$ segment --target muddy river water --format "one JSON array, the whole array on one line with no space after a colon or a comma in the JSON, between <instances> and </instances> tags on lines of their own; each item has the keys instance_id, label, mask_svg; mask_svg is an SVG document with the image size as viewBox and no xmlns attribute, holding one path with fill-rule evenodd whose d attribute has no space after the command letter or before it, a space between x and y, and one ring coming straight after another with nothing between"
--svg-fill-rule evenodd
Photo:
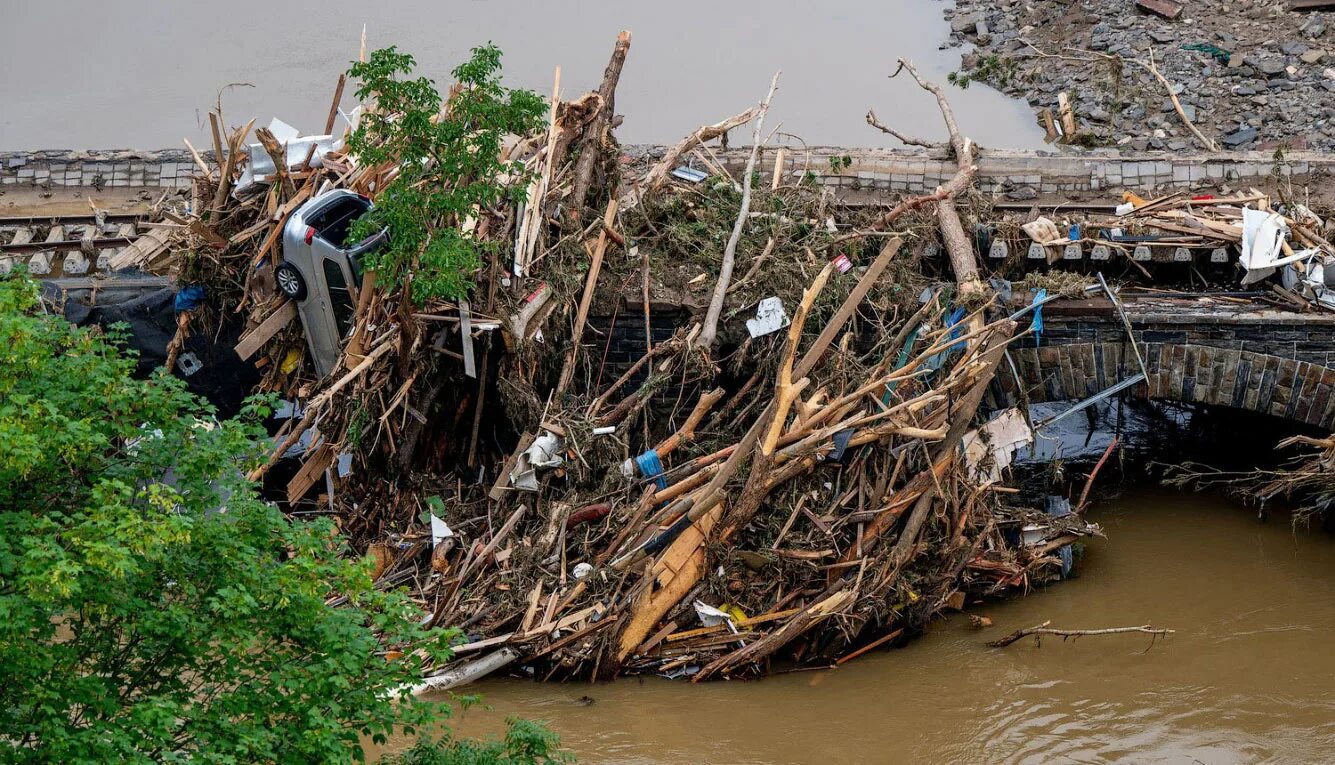
<instances>
[{"instance_id":1,"label":"muddy river water","mask_svg":"<svg viewBox=\"0 0 1335 765\"><path fill-rule=\"evenodd\" d=\"M444 83L470 47L493 40L504 52L508 82L550 94L554 66L562 66L564 91L569 98L599 83L618 29L631 29L634 41L617 93L617 110L627 118L618 135L623 142L673 142L695 128L738 112L761 99L776 69L784 71L768 124L817 145L876 146L894 142L866 125L862 115L873 106L883 120L913 135L943 135L934 100L904 78L887 80L897 57L908 57L938 82L959 66L961 49L937 50L950 33L939 0L851 0L834 3L799 0L675 0L581 0L577 3L541 3L530 0L388 0L370 4L357 0L233 0L222 17L214 4L155 0L0 0L0 27L7 31L0 49L0 150L47 148L181 148L183 136L207 146L205 117L224 85L245 82L222 96L226 120L238 125L255 116L262 125L275 115L307 131L322 127L337 76L357 55L364 23L370 49L394 44L417 57L421 71ZM963 130L985 146L1041 148L1041 134L1028 107L978 84L954 96Z\"/></svg>"},{"instance_id":2,"label":"muddy river water","mask_svg":"<svg viewBox=\"0 0 1335 765\"><path fill-rule=\"evenodd\" d=\"M1131 490L1092 509L1108 536L1089 545L1076 578L1022 599L970 608L995 620L994 627L975 633L962 614L942 621L905 648L867 655L834 671L797 672L760 681L698 685L651 678L596 684L547 685L515 680L490 681L475 687L493 710L466 712L454 725L461 733L484 734L498 730L506 714L547 720L583 763L938 763L1157 762L1176 763L1331 762L1335 752L1335 539L1322 531L1293 533L1285 516L1258 522L1254 512L1213 496L1149 488ZM1089 637L1071 643L1048 637L1038 648L1030 638L1003 650L985 647L984 641L1050 619L1054 626L1085 628L1153 624L1178 631L1152 647L1146 635Z\"/></svg>"}]
</instances>

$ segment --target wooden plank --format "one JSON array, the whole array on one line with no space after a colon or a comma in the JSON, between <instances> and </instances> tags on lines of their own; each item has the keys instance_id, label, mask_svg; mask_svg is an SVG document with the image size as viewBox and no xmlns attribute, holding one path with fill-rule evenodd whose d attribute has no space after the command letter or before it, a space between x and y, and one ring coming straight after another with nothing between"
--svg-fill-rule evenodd
<instances>
[{"instance_id":1,"label":"wooden plank","mask_svg":"<svg viewBox=\"0 0 1335 765\"><path fill-rule=\"evenodd\" d=\"M254 329L242 337L234 349L240 359L247 360L263 345L291 322L297 316L297 310L294 303L286 299L280 306L267 317Z\"/></svg>"},{"instance_id":2,"label":"wooden plank","mask_svg":"<svg viewBox=\"0 0 1335 765\"><path fill-rule=\"evenodd\" d=\"M793 378L799 379L805 376L819 361L822 355L857 309L863 299L900 248L902 241L900 237L894 237L886 244L868 269L863 275L830 321L800 360L793 372Z\"/></svg>"},{"instance_id":3,"label":"wooden plank","mask_svg":"<svg viewBox=\"0 0 1335 765\"><path fill-rule=\"evenodd\" d=\"M332 446L324 444L316 448L315 453L310 456L287 485L287 497L289 505L295 505L306 493L316 481L332 463L334 455Z\"/></svg>"},{"instance_id":4,"label":"wooden plank","mask_svg":"<svg viewBox=\"0 0 1335 765\"><path fill-rule=\"evenodd\" d=\"M800 607L763 614L735 621L734 626L744 628L790 617L800 612ZM725 626L720 624L712 627L703 627L681 632L673 633L666 636L667 642L676 642L722 631Z\"/></svg>"},{"instance_id":5,"label":"wooden plank","mask_svg":"<svg viewBox=\"0 0 1335 765\"><path fill-rule=\"evenodd\" d=\"M719 504L686 529L669 547L653 568L654 576L659 588L648 587L633 607L630 621L618 640L617 659L622 662L641 644L647 639L660 619L688 594L704 573L706 566L704 544L722 512L723 505Z\"/></svg>"},{"instance_id":6,"label":"wooden plank","mask_svg":"<svg viewBox=\"0 0 1335 765\"><path fill-rule=\"evenodd\" d=\"M471 311L468 300L459 300L459 306L461 339L465 373L468 377L477 378L477 373L472 334Z\"/></svg>"},{"instance_id":7,"label":"wooden plank","mask_svg":"<svg viewBox=\"0 0 1335 765\"><path fill-rule=\"evenodd\" d=\"M66 277L43 281L61 290L96 289L106 290L160 288L172 286L173 282L169 277L159 276L122 276L118 275L114 277L103 276L70 278Z\"/></svg>"},{"instance_id":8,"label":"wooden plank","mask_svg":"<svg viewBox=\"0 0 1335 765\"><path fill-rule=\"evenodd\" d=\"M171 230L154 228L138 238L114 257L111 261L110 266L113 271L131 267L140 267L156 259L162 252L168 248L168 241L172 234Z\"/></svg>"},{"instance_id":9,"label":"wooden plank","mask_svg":"<svg viewBox=\"0 0 1335 765\"><path fill-rule=\"evenodd\" d=\"M1294 11L1305 12L1327 10L1335 10L1335 0L1295 0L1289 5L1289 10Z\"/></svg>"},{"instance_id":10,"label":"wooden plank","mask_svg":"<svg viewBox=\"0 0 1335 765\"><path fill-rule=\"evenodd\" d=\"M573 378L576 360L579 353L582 336L606 250L608 241L607 231L612 228L617 210L617 201L614 196L608 203L596 244L591 250L586 243L585 248L590 256L590 266L586 278L585 287L579 304L571 342L571 349L567 355L556 389L557 397L564 391Z\"/></svg>"},{"instance_id":11,"label":"wooden plank","mask_svg":"<svg viewBox=\"0 0 1335 765\"><path fill-rule=\"evenodd\" d=\"M1183 5L1173 0L1136 0L1135 4L1138 9L1172 20L1177 18L1183 9Z\"/></svg>"},{"instance_id":12,"label":"wooden plank","mask_svg":"<svg viewBox=\"0 0 1335 765\"><path fill-rule=\"evenodd\" d=\"M1063 91L1058 94L1058 115L1060 120L1063 137L1068 140L1072 139L1077 131L1077 127L1074 119L1073 108L1068 93Z\"/></svg>"}]
</instances>

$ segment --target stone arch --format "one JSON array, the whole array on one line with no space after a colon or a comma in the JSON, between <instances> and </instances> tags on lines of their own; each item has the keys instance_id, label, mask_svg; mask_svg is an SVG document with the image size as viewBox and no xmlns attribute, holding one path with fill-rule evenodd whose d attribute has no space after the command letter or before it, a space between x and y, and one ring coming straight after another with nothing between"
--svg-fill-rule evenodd
<instances>
[{"instance_id":1,"label":"stone arch","mask_svg":"<svg viewBox=\"0 0 1335 765\"><path fill-rule=\"evenodd\" d=\"M1328 429L1335 429L1335 370L1322 364L1251 351L1190 344L1150 343L1141 345L1148 371L1148 386L1139 386L1131 393L1144 398L1238 408ZM1018 347L1009 350L1015 371L1004 367L996 377L1003 391L1013 400L1020 400L1019 385L1030 402L1084 399L1140 371L1134 353L1127 343L1091 342Z\"/></svg>"}]
</instances>

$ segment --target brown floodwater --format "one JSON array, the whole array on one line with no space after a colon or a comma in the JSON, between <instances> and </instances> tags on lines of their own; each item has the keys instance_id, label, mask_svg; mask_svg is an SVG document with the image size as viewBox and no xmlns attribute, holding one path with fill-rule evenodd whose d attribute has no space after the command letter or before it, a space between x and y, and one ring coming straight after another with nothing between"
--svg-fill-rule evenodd
<instances>
[{"instance_id":1,"label":"brown floodwater","mask_svg":"<svg viewBox=\"0 0 1335 765\"><path fill-rule=\"evenodd\" d=\"M600 684L547 685L519 680L494 680L467 689L482 694L492 711L470 710L452 722L462 734L485 735L499 730L507 714L548 721L582 763L1044 763L1048 762L1323 763L1335 760L1335 539L1323 531L1293 533L1285 516L1258 522L1254 512L1214 496L1138 487L1091 510L1109 537L1089 544L1076 578L1021 599L970 608L995 620L995 626L976 633L962 614L941 621L905 648L867 655L836 670L794 673L751 682L692 684L647 677ZM1152 623L1178 632L1153 646L1145 635L1089 637L1073 642L1024 640L1005 649L987 648L984 641L1049 620L1057 627L1094 628Z\"/></svg>"},{"instance_id":2,"label":"brown floodwater","mask_svg":"<svg viewBox=\"0 0 1335 765\"><path fill-rule=\"evenodd\" d=\"M635 36L617 93L617 110L627 118L618 135L623 142L673 142L701 124L719 120L761 100L776 69L784 70L767 128L777 126L812 143L857 146L894 145L894 141L866 125L862 115L873 106L882 120L914 135L942 136L941 120L932 98L904 78L887 80L897 56L907 57L938 82L958 66L962 49L937 50L950 31L941 14L944 3L919 0L854 0L820 3L797 0L678 0L672 3L617 0L537 3L530 0L283 0L232 0L222 9L216 3L151 0L0 0L0 150L47 148L182 148L182 137L207 146L207 111L228 83L249 83L223 94L224 114L231 125L256 117L262 126L274 115L310 132L323 126L337 76L357 55L364 23L370 48L394 44L417 57L422 71L442 82L473 46L493 40L504 52L508 82L550 94L554 66L560 65L568 98L599 83L618 30L630 29ZM963 129L983 146L1040 148L1042 135L1028 106L979 84L952 94Z\"/></svg>"}]
</instances>

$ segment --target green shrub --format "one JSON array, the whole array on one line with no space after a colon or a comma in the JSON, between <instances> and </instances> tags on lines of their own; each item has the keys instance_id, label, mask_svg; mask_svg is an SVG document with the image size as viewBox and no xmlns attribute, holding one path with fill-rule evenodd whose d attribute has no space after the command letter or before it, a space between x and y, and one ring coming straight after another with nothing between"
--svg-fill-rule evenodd
<instances>
[{"instance_id":1,"label":"green shrub","mask_svg":"<svg viewBox=\"0 0 1335 765\"><path fill-rule=\"evenodd\" d=\"M402 595L373 588L368 563L349 560L330 521L292 521L260 498L243 475L267 440L255 423L263 407L253 403L239 420L220 422L171 375L133 379L134 360L119 351L113 339L37 312L36 285L25 279L0 280L0 678L0 762L47 763L170 762L249 763L337 763L363 760L362 742L434 727L449 707L413 698L396 701L391 691L420 677L424 654L443 660L457 630L421 630L417 611ZM465 762L520 762L519 755L548 752L545 735L524 723L515 739L491 760L487 743L457 742L456 750L483 753ZM325 605L335 592L350 599L344 608Z\"/></svg>"}]
</instances>

